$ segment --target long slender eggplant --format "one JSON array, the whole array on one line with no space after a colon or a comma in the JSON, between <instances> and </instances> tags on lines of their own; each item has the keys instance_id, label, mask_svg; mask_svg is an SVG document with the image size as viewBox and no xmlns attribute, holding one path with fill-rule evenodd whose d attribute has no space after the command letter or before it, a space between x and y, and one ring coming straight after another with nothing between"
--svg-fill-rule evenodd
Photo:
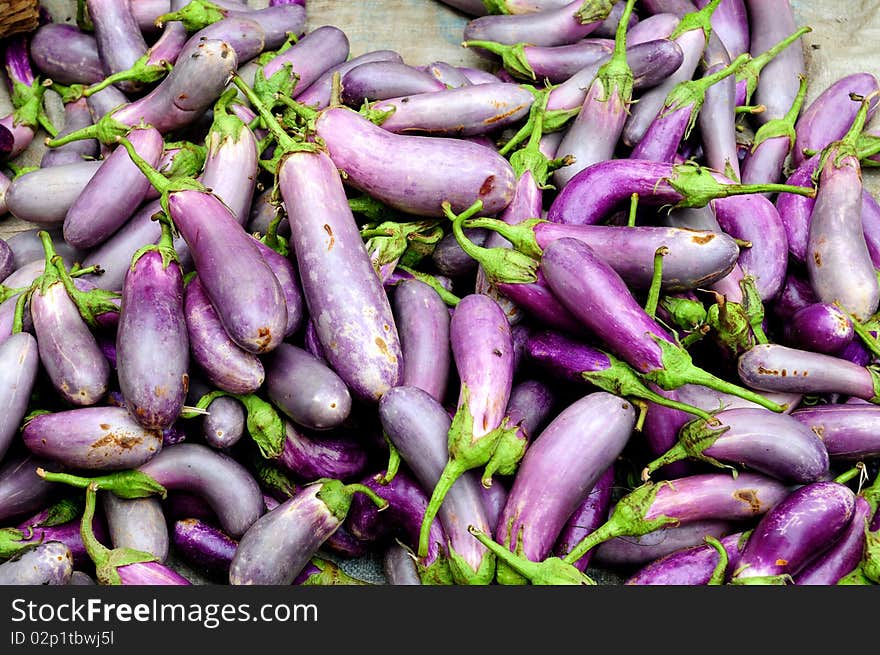
<instances>
[{"instance_id":1,"label":"long slender eggplant","mask_svg":"<svg viewBox=\"0 0 880 655\"><path fill-rule=\"evenodd\" d=\"M856 461L873 458L880 450L880 441L877 437L877 422L880 418L877 407L864 403L855 404L845 403L798 408L792 415L819 436L833 461Z\"/></svg>"},{"instance_id":2,"label":"long slender eggplant","mask_svg":"<svg viewBox=\"0 0 880 655\"><path fill-rule=\"evenodd\" d=\"M734 531L737 524L728 521L708 519L710 520L688 522L678 526L670 526L636 537L616 537L600 544L595 549L593 559L595 566L614 569L621 568L625 570L632 567L643 566L653 561L677 551L703 544L706 536L720 539Z\"/></svg>"},{"instance_id":3,"label":"long slender eggplant","mask_svg":"<svg viewBox=\"0 0 880 655\"><path fill-rule=\"evenodd\" d=\"M251 584L278 585L291 584L322 545L340 526L348 513L354 493L365 493L380 507L387 506L387 502L376 496L372 490L359 484L345 485L337 480L326 479L307 486L291 498L258 519L242 536L230 566L229 581L232 585Z\"/></svg>"},{"instance_id":4,"label":"long slender eggplant","mask_svg":"<svg viewBox=\"0 0 880 655\"><path fill-rule=\"evenodd\" d=\"M448 88L457 88L472 85L478 83L495 83L499 81L511 81L501 79L492 73L469 67L454 66L444 61L435 61L417 68L427 73Z\"/></svg>"},{"instance_id":5,"label":"long slender eggplant","mask_svg":"<svg viewBox=\"0 0 880 655\"><path fill-rule=\"evenodd\" d=\"M30 402L30 397L36 381L39 368L38 346L34 337L25 331L12 335L0 343L0 404L4 409L3 415L0 419L0 460L1 462L17 434Z\"/></svg>"},{"instance_id":6,"label":"long slender eggplant","mask_svg":"<svg viewBox=\"0 0 880 655\"><path fill-rule=\"evenodd\" d=\"M403 63L403 59L397 52L390 50L374 50L351 58L328 68L307 87L300 92L295 90L294 97L303 104L316 109L326 108L330 104L332 92L334 76L338 74L340 78L355 67L365 63L380 61L387 61Z\"/></svg>"},{"instance_id":7,"label":"long slender eggplant","mask_svg":"<svg viewBox=\"0 0 880 655\"><path fill-rule=\"evenodd\" d=\"M102 492L101 497L101 504L108 528L111 543L114 548L129 548L153 554L161 563L167 559L169 548L169 537L166 522L159 500L154 497L134 498L130 499L120 498L111 492Z\"/></svg>"},{"instance_id":8,"label":"long slender eggplant","mask_svg":"<svg viewBox=\"0 0 880 655\"><path fill-rule=\"evenodd\" d=\"M35 455L52 459L62 463L67 467L94 470L120 470L139 466L157 455L162 449L162 435L160 431L145 428L135 421L127 409L121 407L97 406L79 408L37 415L29 419L22 428L22 438L24 443Z\"/></svg>"},{"instance_id":9,"label":"long slender eggplant","mask_svg":"<svg viewBox=\"0 0 880 655\"><path fill-rule=\"evenodd\" d=\"M555 555L561 557L567 554L573 547L594 530L606 522L611 505L615 478L615 469L612 464L602 475L578 506L572 513L561 530L553 549ZM590 550L582 557L572 564L583 573L591 563L594 551Z\"/></svg>"},{"instance_id":10,"label":"long slender eggplant","mask_svg":"<svg viewBox=\"0 0 880 655\"><path fill-rule=\"evenodd\" d=\"M25 221L48 227L62 226L68 211L104 162L97 161L84 161L28 171L13 179L6 193L6 202L9 213Z\"/></svg>"},{"instance_id":11,"label":"long slender eggplant","mask_svg":"<svg viewBox=\"0 0 880 655\"><path fill-rule=\"evenodd\" d=\"M495 15L478 17L468 22L464 30L465 41L480 40L512 44L524 42L544 46L552 46L573 43L582 39L597 29L607 17L611 10L611 3L602 1L590 2L576 0L561 7L524 15Z\"/></svg>"},{"instance_id":12,"label":"long slender eggplant","mask_svg":"<svg viewBox=\"0 0 880 655\"><path fill-rule=\"evenodd\" d=\"M806 263L811 285L820 301L834 303L857 320L865 320L877 311L880 301L880 285L868 250L861 219L862 197L861 168L853 140L862 129L871 99L865 98L849 132L839 141L835 141L824 150L818 178L818 189L815 205L811 214L807 250ZM880 89L874 94L880 97Z\"/></svg>"},{"instance_id":13,"label":"long slender eggplant","mask_svg":"<svg viewBox=\"0 0 880 655\"><path fill-rule=\"evenodd\" d=\"M363 444L358 441L358 435L342 433L318 434L306 431L290 422L284 421L285 439L282 452L277 459L280 466L293 474L299 479L312 481L321 478L331 477L346 481L362 474L369 462L369 454Z\"/></svg>"},{"instance_id":14,"label":"long slender eggplant","mask_svg":"<svg viewBox=\"0 0 880 655\"><path fill-rule=\"evenodd\" d=\"M629 585L677 585L700 586L709 584L716 569L719 565L721 556L713 545L705 544L683 549L673 552L646 565L629 577L624 584ZM719 539L729 561L724 570L724 577L727 581L736 567L749 532L738 532Z\"/></svg>"},{"instance_id":15,"label":"long slender eggplant","mask_svg":"<svg viewBox=\"0 0 880 655\"><path fill-rule=\"evenodd\" d=\"M833 544L819 556L814 558L794 576L794 585L833 585L856 568L862 557L865 546L865 531L872 512L871 504L861 496L857 496L849 525Z\"/></svg>"},{"instance_id":16,"label":"long slender eggplant","mask_svg":"<svg viewBox=\"0 0 880 655\"><path fill-rule=\"evenodd\" d=\"M845 531L853 516L856 496L846 485L832 481L823 481L805 485L793 491L765 514L754 528L745 545L736 570L731 578L731 584L785 584L805 566L809 560L822 552Z\"/></svg>"},{"instance_id":17,"label":"long slender eggplant","mask_svg":"<svg viewBox=\"0 0 880 655\"><path fill-rule=\"evenodd\" d=\"M387 545L383 557L383 571L387 584L397 586L422 584L414 561L410 552L403 546L397 542Z\"/></svg>"},{"instance_id":18,"label":"long slender eggplant","mask_svg":"<svg viewBox=\"0 0 880 655\"><path fill-rule=\"evenodd\" d=\"M541 561L550 553L565 523L626 445L635 425L636 413L631 403L606 392L597 392L583 397L557 415L528 448L518 470L495 535L498 542L533 561ZM522 579L505 564L499 562L495 576L501 584L522 583Z\"/></svg>"},{"instance_id":19,"label":"long slender eggplant","mask_svg":"<svg viewBox=\"0 0 880 655\"><path fill-rule=\"evenodd\" d=\"M144 37L134 18L129 4L116 2L109 0L87 0L86 4L90 18L94 26L94 34L100 56L109 73L113 74L131 68L137 60L145 54L148 48ZM137 92L142 88L139 83L121 82L118 87L125 92Z\"/></svg>"},{"instance_id":20,"label":"long slender eggplant","mask_svg":"<svg viewBox=\"0 0 880 655\"><path fill-rule=\"evenodd\" d=\"M254 237L257 247L263 259L272 271L281 287L287 312L287 323L284 330L285 338L293 336L301 327L306 317L306 308L296 266L291 257L283 255L268 244L272 242L268 233L263 239ZM273 234L271 238L277 239L277 235Z\"/></svg>"},{"instance_id":21,"label":"long slender eggplant","mask_svg":"<svg viewBox=\"0 0 880 655\"><path fill-rule=\"evenodd\" d=\"M564 559L569 563L575 561L592 548L612 538L622 536L639 536L667 526L708 519L747 520L764 515L789 495L789 489L784 483L759 474L744 472L735 477L727 473L705 473L644 484L634 489L620 499L612 510L608 521L582 540Z\"/></svg>"},{"instance_id":22,"label":"long slender eggplant","mask_svg":"<svg viewBox=\"0 0 880 655\"><path fill-rule=\"evenodd\" d=\"M72 163L76 163L90 159L94 159L98 156L99 148L96 140L87 139L70 143L59 148L47 149L40 161L40 168ZM62 136L92 124L93 120L87 101L83 98L64 103L64 120L62 129L58 134Z\"/></svg>"},{"instance_id":23,"label":"long slender eggplant","mask_svg":"<svg viewBox=\"0 0 880 655\"><path fill-rule=\"evenodd\" d=\"M462 44L467 47L489 52L500 58L502 64L507 72L514 76L529 80L546 80L552 84L557 84L565 81L585 67L606 62L613 49L613 43L607 39L589 38L568 45L545 47L521 43L509 45L483 41L466 41Z\"/></svg>"},{"instance_id":24,"label":"long slender eggplant","mask_svg":"<svg viewBox=\"0 0 880 655\"><path fill-rule=\"evenodd\" d=\"M200 571L215 575L227 574L235 552L238 542L218 528L197 518L184 518L174 522L171 539L175 552L186 562Z\"/></svg>"},{"instance_id":25,"label":"long slender eggplant","mask_svg":"<svg viewBox=\"0 0 880 655\"><path fill-rule=\"evenodd\" d=\"M798 348L828 354L836 354L840 352L853 341L855 334L852 319L836 305L825 303L814 303L801 308L791 315L785 325L784 332L786 344Z\"/></svg>"},{"instance_id":26,"label":"long slender eggplant","mask_svg":"<svg viewBox=\"0 0 880 655\"><path fill-rule=\"evenodd\" d=\"M433 489L437 484L448 459L448 436L451 420L446 410L426 392L416 387L398 386L386 393L379 404L379 418L386 433L424 489ZM468 526L472 525L486 532L489 527L479 488L480 482L475 472L467 472L457 480L446 495L437 515L446 534L453 579L460 584L488 584L495 574L495 558L486 548L474 539L468 531Z\"/></svg>"},{"instance_id":27,"label":"long slender eggplant","mask_svg":"<svg viewBox=\"0 0 880 655\"><path fill-rule=\"evenodd\" d=\"M380 61L361 64L348 71L342 81L342 90L341 99L343 103L353 107L360 107L364 102L385 100L403 97L421 93L429 93L448 89L445 84L430 74L415 67L394 61Z\"/></svg>"},{"instance_id":28,"label":"long slender eggplant","mask_svg":"<svg viewBox=\"0 0 880 655\"><path fill-rule=\"evenodd\" d=\"M60 541L47 541L24 551L18 556L0 564L0 585L66 585L73 571L73 558L69 547Z\"/></svg>"},{"instance_id":29,"label":"long slender eggplant","mask_svg":"<svg viewBox=\"0 0 880 655\"><path fill-rule=\"evenodd\" d=\"M50 22L40 26L31 34L30 47L30 55L34 64L43 75L57 83L68 85L75 84L93 84L101 81L106 75L104 64L98 52L97 42L93 34L80 30L77 26L58 22Z\"/></svg>"}]
</instances>

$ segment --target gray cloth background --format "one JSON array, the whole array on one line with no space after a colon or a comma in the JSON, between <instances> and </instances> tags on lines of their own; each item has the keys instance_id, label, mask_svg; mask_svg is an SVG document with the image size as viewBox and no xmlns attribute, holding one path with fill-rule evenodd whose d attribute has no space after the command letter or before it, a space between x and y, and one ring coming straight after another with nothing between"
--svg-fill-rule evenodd
<instances>
[{"instance_id":1,"label":"gray cloth background","mask_svg":"<svg viewBox=\"0 0 880 655\"><path fill-rule=\"evenodd\" d=\"M489 63L461 46L462 31L468 17L435 0L307 0L309 30L322 25L334 25L345 31L350 40L352 57L374 49L393 49L400 53L407 63L419 65L439 61L488 69ZM798 24L811 26L814 30L803 38L809 82L807 104L839 77L856 72L869 72L880 78L880 55L877 50L880 39L880 0L792 0ZM384 579L380 559L374 556L353 560L338 560L347 572L368 582L381 583ZM76 3L72 0L40 0L56 21L74 22ZM0 239L34 226L8 215L0 218ZM43 135L39 135L32 146L15 162L22 165L37 165L45 147L42 143ZM47 95L53 121L60 129L63 115L59 98L50 90ZM865 170L864 175L866 186L880 198L880 170ZM619 578L601 571L589 570L599 583L618 584ZM10 106L5 84L0 84L0 115L7 113ZM181 562L173 563L181 572L195 582L205 581ZM269 0L248 0L253 7L265 7ZM880 116L873 123L880 125Z\"/></svg>"}]
</instances>

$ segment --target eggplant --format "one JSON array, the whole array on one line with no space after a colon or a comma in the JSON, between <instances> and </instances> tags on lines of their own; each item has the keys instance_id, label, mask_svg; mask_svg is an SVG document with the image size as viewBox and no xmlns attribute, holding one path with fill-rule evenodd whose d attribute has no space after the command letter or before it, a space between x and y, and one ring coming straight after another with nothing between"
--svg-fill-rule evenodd
<instances>
[{"instance_id":1,"label":"eggplant","mask_svg":"<svg viewBox=\"0 0 880 655\"><path fill-rule=\"evenodd\" d=\"M128 3L120 3L109 0L85 0L90 19L94 27L94 34L101 60L111 74L129 69L146 53L148 46ZM136 92L141 90L141 85L130 82L121 82L118 87L127 92Z\"/></svg>"},{"instance_id":2,"label":"eggplant","mask_svg":"<svg viewBox=\"0 0 880 655\"><path fill-rule=\"evenodd\" d=\"M721 539L735 530L735 524L728 521L710 519L703 521L697 521L686 523L680 526L670 526L636 537L617 537L603 543L596 547L593 561L595 566L624 570L642 566L677 551L703 544L706 536Z\"/></svg>"},{"instance_id":3,"label":"eggplant","mask_svg":"<svg viewBox=\"0 0 880 655\"><path fill-rule=\"evenodd\" d=\"M108 526L110 540L114 548L129 548L152 554L162 563L167 559L169 548L169 536L165 518L159 500L153 497L127 499L118 497L111 492L103 492L101 496L101 504Z\"/></svg>"},{"instance_id":4,"label":"eggplant","mask_svg":"<svg viewBox=\"0 0 880 655\"><path fill-rule=\"evenodd\" d=\"M880 450L880 442L877 438L878 434L875 423L880 417L879 408L867 403L832 404L801 407L793 412L792 416L816 434L822 441L832 461L853 462L876 457Z\"/></svg>"},{"instance_id":5,"label":"eggplant","mask_svg":"<svg viewBox=\"0 0 880 655\"><path fill-rule=\"evenodd\" d=\"M716 569L721 562L721 555L713 545L705 544L678 550L657 559L643 567L626 579L625 585L677 585L700 586L709 584ZM744 544L748 536L748 532L738 532L723 537L720 542L726 554L727 562L723 572L726 581L736 568Z\"/></svg>"},{"instance_id":6,"label":"eggplant","mask_svg":"<svg viewBox=\"0 0 880 655\"><path fill-rule=\"evenodd\" d=\"M30 55L34 64L44 76L60 84L93 84L101 81L106 75L104 63L99 55L97 42L93 34L81 30L75 25L57 22L41 24L33 33L30 42Z\"/></svg>"},{"instance_id":7,"label":"eggplant","mask_svg":"<svg viewBox=\"0 0 880 655\"><path fill-rule=\"evenodd\" d=\"M57 486L45 480L35 473L38 468L54 471L61 470L61 465L51 460L38 457L27 451L21 453L9 454L0 465L0 516L0 521L40 511L52 502L57 492Z\"/></svg>"},{"instance_id":8,"label":"eggplant","mask_svg":"<svg viewBox=\"0 0 880 655\"><path fill-rule=\"evenodd\" d=\"M852 319L836 305L827 303L813 303L797 310L787 321L784 329L785 341L794 347L826 354L837 354L852 342L855 336Z\"/></svg>"},{"instance_id":9,"label":"eggplant","mask_svg":"<svg viewBox=\"0 0 880 655\"><path fill-rule=\"evenodd\" d=\"M872 509L870 503L861 496L857 496L850 522L846 529L831 546L820 555L814 558L794 576L794 585L833 585L856 568L860 561L865 548L865 533Z\"/></svg>"},{"instance_id":10,"label":"eggplant","mask_svg":"<svg viewBox=\"0 0 880 655\"><path fill-rule=\"evenodd\" d=\"M362 474L368 464L368 454L363 444L358 442L357 435L310 433L289 421L284 421L285 438L282 451L277 458L278 464L284 469L292 473L299 479L312 481L320 478L331 477L335 479L349 480Z\"/></svg>"},{"instance_id":11,"label":"eggplant","mask_svg":"<svg viewBox=\"0 0 880 655\"><path fill-rule=\"evenodd\" d=\"M29 407L32 391L36 382L39 366L38 344L34 337L25 331L11 335L0 343L0 405L4 408L2 418L0 418L0 462L2 462L10 446L17 435L21 423Z\"/></svg>"},{"instance_id":12,"label":"eggplant","mask_svg":"<svg viewBox=\"0 0 880 655\"><path fill-rule=\"evenodd\" d=\"M558 537L553 549L555 555L561 557L565 555L578 543L607 520L612 501L615 478L615 469L613 465L606 470L567 520ZM578 570L585 572L592 560L595 550L590 550L573 564Z\"/></svg>"},{"instance_id":13,"label":"eggplant","mask_svg":"<svg viewBox=\"0 0 880 655\"><path fill-rule=\"evenodd\" d=\"M14 178L7 190L5 199L9 213L18 218L46 227L61 227L70 208L100 168L103 162L95 160L66 164L33 170Z\"/></svg>"},{"instance_id":14,"label":"eggplant","mask_svg":"<svg viewBox=\"0 0 880 655\"><path fill-rule=\"evenodd\" d=\"M213 399L207 409L208 413L202 421L201 430L202 436L210 446L220 449L228 449L238 442L245 433L246 425L245 411L241 402L234 398L227 396L223 396Z\"/></svg>"},{"instance_id":15,"label":"eggplant","mask_svg":"<svg viewBox=\"0 0 880 655\"><path fill-rule=\"evenodd\" d=\"M216 527L197 518L184 518L174 522L171 539L175 552L190 565L200 571L215 575L227 574L236 550L238 542Z\"/></svg>"},{"instance_id":16,"label":"eggplant","mask_svg":"<svg viewBox=\"0 0 880 655\"><path fill-rule=\"evenodd\" d=\"M19 556L0 564L0 585L62 585L67 584L73 571L73 558L68 546L58 541L48 541L22 552Z\"/></svg>"}]
</instances>

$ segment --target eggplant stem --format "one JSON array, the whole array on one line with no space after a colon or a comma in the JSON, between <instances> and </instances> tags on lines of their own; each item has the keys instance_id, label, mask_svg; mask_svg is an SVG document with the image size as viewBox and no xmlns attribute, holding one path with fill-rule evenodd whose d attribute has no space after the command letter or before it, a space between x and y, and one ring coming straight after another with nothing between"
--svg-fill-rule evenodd
<instances>
[{"instance_id":1,"label":"eggplant stem","mask_svg":"<svg viewBox=\"0 0 880 655\"><path fill-rule=\"evenodd\" d=\"M669 248L664 245L656 249L653 261L653 274L645 307L645 311L652 319L656 317L656 312L659 300L662 281L663 258L669 253Z\"/></svg>"},{"instance_id":2,"label":"eggplant stem","mask_svg":"<svg viewBox=\"0 0 880 655\"><path fill-rule=\"evenodd\" d=\"M637 211L639 200L639 193L632 193L630 199L630 205L627 226L630 227L636 227L636 222Z\"/></svg>"},{"instance_id":3,"label":"eggplant stem","mask_svg":"<svg viewBox=\"0 0 880 655\"><path fill-rule=\"evenodd\" d=\"M418 549L418 556L424 559L428 554L430 528L446 495L455 483L468 469L454 459L449 459L433 491L424 515L420 529Z\"/></svg>"}]
</instances>

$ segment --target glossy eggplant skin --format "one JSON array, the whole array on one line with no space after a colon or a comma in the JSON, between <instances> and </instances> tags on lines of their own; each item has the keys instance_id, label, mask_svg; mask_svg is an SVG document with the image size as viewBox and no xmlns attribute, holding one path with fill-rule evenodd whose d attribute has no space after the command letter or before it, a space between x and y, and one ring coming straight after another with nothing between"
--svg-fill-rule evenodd
<instances>
[{"instance_id":1,"label":"glossy eggplant skin","mask_svg":"<svg viewBox=\"0 0 880 655\"><path fill-rule=\"evenodd\" d=\"M35 338L28 332L19 332L10 336L0 343L0 406L3 410L0 420L0 462L2 462L7 451L17 435L21 422L27 411L39 368L38 346Z\"/></svg>"},{"instance_id":2,"label":"glossy eggplant skin","mask_svg":"<svg viewBox=\"0 0 880 655\"><path fill-rule=\"evenodd\" d=\"M186 518L175 521L171 538L175 550L185 561L199 570L211 574L219 575L228 574L229 567L234 556L238 543L218 528L197 518Z\"/></svg>"},{"instance_id":3,"label":"glossy eggplant skin","mask_svg":"<svg viewBox=\"0 0 880 655\"><path fill-rule=\"evenodd\" d=\"M59 490L59 485L45 480L36 474L37 467L56 472L62 469L61 465L52 460L37 456L26 451L22 453L10 453L0 464L0 521L33 513L41 510L51 503Z\"/></svg>"},{"instance_id":4,"label":"glossy eggplant skin","mask_svg":"<svg viewBox=\"0 0 880 655\"><path fill-rule=\"evenodd\" d=\"M682 585L695 586L708 584L714 570L719 562L719 553L710 545L706 544L691 547L673 552L646 565L630 576L623 584L630 585ZM727 580L736 568L747 535L741 531L724 537L720 541L728 557L728 564L724 576Z\"/></svg>"},{"instance_id":5,"label":"glossy eggplant skin","mask_svg":"<svg viewBox=\"0 0 880 655\"><path fill-rule=\"evenodd\" d=\"M871 517L872 509L869 502L860 496L856 496L855 505L850 522L843 534L824 552L810 561L795 577L794 581L796 585L834 585L844 576L856 568L860 561L865 548L865 528Z\"/></svg>"},{"instance_id":6,"label":"glossy eggplant skin","mask_svg":"<svg viewBox=\"0 0 880 655\"><path fill-rule=\"evenodd\" d=\"M880 407L867 403L845 403L802 407L795 410L791 415L814 432L822 441L832 461L854 462L867 458L873 458L880 454L880 430L877 425L880 420Z\"/></svg>"}]
</instances>

